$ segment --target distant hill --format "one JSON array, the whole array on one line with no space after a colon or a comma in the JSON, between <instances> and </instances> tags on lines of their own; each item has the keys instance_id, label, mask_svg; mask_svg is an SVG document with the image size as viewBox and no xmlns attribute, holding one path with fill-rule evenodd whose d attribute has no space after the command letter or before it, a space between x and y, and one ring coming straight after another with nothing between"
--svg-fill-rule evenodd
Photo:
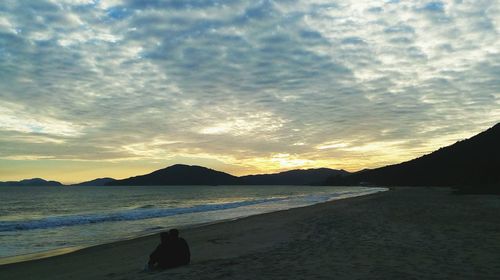
<instances>
[{"instance_id":1,"label":"distant hill","mask_svg":"<svg viewBox=\"0 0 500 280\"><path fill-rule=\"evenodd\" d=\"M222 172L199 166L193 166L179 164L158 170L148 174L110 182L105 185L131 185L129 186L138 185L227 185L238 184L238 177Z\"/></svg>"},{"instance_id":2,"label":"distant hill","mask_svg":"<svg viewBox=\"0 0 500 280\"><path fill-rule=\"evenodd\" d=\"M14 181L0 182L0 186L61 186L63 185L59 182L55 181L49 181L39 178L35 178L31 179L27 179L19 181Z\"/></svg>"},{"instance_id":3,"label":"distant hill","mask_svg":"<svg viewBox=\"0 0 500 280\"><path fill-rule=\"evenodd\" d=\"M337 170L325 168L287 171L273 174L269 174L251 175L239 177L218 171L199 166L193 166L178 164L159 170L155 171L149 174L127 178L127 179L112 181L104 184L107 185L319 185L331 176L344 176L350 173L343 170Z\"/></svg>"},{"instance_id":4,"label":"distant hill","mask_svg":"<svg viewBox=\"0 0 500 280\"><path fill-rule=\"evenodd\" d=\"M267 174L251 175L239 177L241 184L248 185L319 185L323 183L327 178L334 176L345 176L351 173L344 170L339 170L324 168L320 168L316 169L303 169L287 171L273 174Z\"/></svg>"},{"instance_id":5,"label":"distant hill","mask_svg":"<svg viewBox=\"0 0 500 280\"><path fill-rule=\"evenodd\" d=\"M117 179L105 177L107 178L99 178L92 180L83 182L76 184L71 185L73 186L102 186L106 185L106 184L116 180Z\"/></svg>"},{"instance_id":6,"label":"distant hill","mask_svg":"<svg viewBox=\"0 0 500 280\"><path fill-rule=\"evenodd\" d=\"M493 127L477 135L418 158L398 164L370 170L364 170L345 177L330 177L325 183L331 185L348 185L371 184L393 186L454 186L468 192L481 192L495 188L498 192L500 187L500 122Z\"/></svg>"}]
</instances>

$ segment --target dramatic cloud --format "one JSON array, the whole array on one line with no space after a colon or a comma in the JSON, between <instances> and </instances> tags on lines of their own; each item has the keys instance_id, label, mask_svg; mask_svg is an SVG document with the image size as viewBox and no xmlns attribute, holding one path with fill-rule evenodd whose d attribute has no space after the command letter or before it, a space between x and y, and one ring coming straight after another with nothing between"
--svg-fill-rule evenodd
<instances>
[{"instance_id":1,"label":"dramatic cloud","mask_svg":"<svg viewBox=\"0 0 500 280\"><path fill-rule=\"evenodd\" d=\"M291 168L324 166L354 170L407 160L472 135L496 123L500 118L500 0L396 1L357 1L285 0L281 1L151 0L43 0L23 1L5 0L0 3L0 159L1 179L26 177L30 174L69 181L101 175L126 176L116 166L133 174L177 162L201 164L238 174L269 172Z\"/></svg>"}]
</instances>

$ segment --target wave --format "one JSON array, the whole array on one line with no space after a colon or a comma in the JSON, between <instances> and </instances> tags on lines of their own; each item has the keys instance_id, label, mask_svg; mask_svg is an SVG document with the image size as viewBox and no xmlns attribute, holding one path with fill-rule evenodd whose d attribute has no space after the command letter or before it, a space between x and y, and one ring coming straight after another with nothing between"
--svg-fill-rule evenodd
<instances>
[{"instance_id":1,"label":"wave","mask_svg":"<svg viewBox=\"0 0 500 280\"><path fill-rule=\"evenodd\" d=\"M136 209L120 211L109 213L101 213L74 215L56 216L33 220L5 221L0 221L0 232L42 229L89 224L118 221L129 221L156 218L185 214L223 210L264 203L282 201L288 199L287 197L284 198L275 198L259 199L225 203L200 205L196 205L191 207L173 208L153 208L149 205Z\"/></svg>"},{"instance_id":2,"label":"wave","mask_svg":"<svg viewBox=\"0 0 500 280\"><path fill-rule=\"evenodd\" d=\"M148 209L155 208L155 205L147 204L149 205L145 205L137 207L135 208L137 209Z\"/></svg>"},{"instance_id":3,"label":"wave","mask_svg":"<svg viewBox=\"0 0 500 280\"><path fill-rule=\"evenodd\" d=\"M232 209L240 207L249 206L266 203L281 202L286 202L284 209L309 205L328 201L338 199L363 195L380 191L387 190L382 188L370 188L370 189L351 191L344 191L333 193L278 197L274 197L232 202L213 204L196 205L188 207L172 208L156 208L152 205L146 204L137 208L107 213L98 213L56 216L30 220L4 221L0 221L0 232L6 232L44 229L110 222L123 221L130 221L165 217L177 215Z\"/></svg>"}]
</instances>

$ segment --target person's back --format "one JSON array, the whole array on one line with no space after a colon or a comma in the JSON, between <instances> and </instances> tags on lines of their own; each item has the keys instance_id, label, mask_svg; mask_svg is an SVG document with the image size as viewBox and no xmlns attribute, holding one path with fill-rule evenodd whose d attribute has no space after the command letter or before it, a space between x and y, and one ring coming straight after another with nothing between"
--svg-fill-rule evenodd
<instances>
[{"instance_id":1,"label":"person's back","mask_svg":"<svg viewBox=\"0 0 500 280\"><path fill-rule=\"evenodd\" d=\"M189 247L185 239L178 237L178 230L173 229L169 231L169 238L168 242L169 246L169 250L171 250L172 263L172 267L175 267L190 264L190 252Z\"/></svg>"},{"instance_id":2,"label":"person's back","mask_svg":"<svg viewBox=\"0 0 500 280\"><path fill-rule=\"evenodd\" d=\"M161 233L161 244L157 246L157 247L150 256L148 264L149 269L153 269L157 268L162 269L172 268L180 266L190 264L190 252L189 247L186 241L178 236L179 233L177 229L173 229L168 232Z\"/></svg>"}]
</instances>

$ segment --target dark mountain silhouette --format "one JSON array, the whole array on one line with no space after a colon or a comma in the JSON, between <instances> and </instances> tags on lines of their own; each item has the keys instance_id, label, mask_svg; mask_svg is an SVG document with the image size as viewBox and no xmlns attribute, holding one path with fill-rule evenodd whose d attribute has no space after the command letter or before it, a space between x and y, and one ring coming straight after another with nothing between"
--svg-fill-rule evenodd
<instances>
[{"instance_id":1,"label":"dark mountain silhouette","mask_svg":"<svg viewBox=\"0 0 500 280\"><path fill-rule=\"evenodd\" d=\"M222 172L199 166L193 166L178 164L166 168L158 170L148 174L139 176L131 177L126 179L113 181L106 184L107 185L187 185L227 185L238 184L238 177Z\"/></svg>"},{"instance_id":2,"label":"dark mountain silhouette","mask_svg":"<svg viewBox=\"0 0 500 280\"><path fill-rule=\"evenodd\" d=\"M75 184L71 185L73 186L103 186L110 182L114 181L117 179L105 177L107 178L100 178Z\"/></svg>"},{"instance_id":3,"label":"dark mountain silhouette","mask_svg":"<svg viewBox=\"0 0 500 280\"><path fill-rule=\"evenodd\" d=\"M462 192L489 192L495 188L498 193L500 186L500 122L493 127L481 133L466 140L460 141L452 145L438 150L430 154L402 163L375 169L361 171L345 177L331 177L325 182L329 185L351 185L370 184L392 186L450 186L459 187Z\"/></svg>"},{"instance_id":4,"label":"dark mountain silhouette","mask_svg":"<svg viewBox=\"0 0 500 280\"><path fill-rule=\"evenodd\" d=\"M63 185L59 182L55 181L49 181L39 178L34 178L30 179L26 179L19 181L14 181L0 182L0 186L61 186Z\"/></svg>"},{"instance_id":5,"label":"dark mountain silhouette","mask_svg":"<svg viewBox=\"0 0 500 280\"><path fill-rule=\"evenodd\" d=\"M323 183L327 178L334 176L345 176L351 173L344 170L338 170L326 168L320 168L316 169L303 169L287 171L273 174L267 174L251 175L239 177L242 184L247 185L319 185Z\"/></svg>"},{"instance_id":6,"label":"dark mountain silhouette","mask_svg":"<svg viewBox=\"0 0 500 280\"><path fill-rule=\"evenodd\" d=\"M199 166L193 166L178 164L145 175L133 177L121 180L111 181L104 185L318 185L322 183L329 177L333 175L346 176L349 172L342 170L337 170L324 168L301 170L294 170L272 174L251 175L239 177L218 171Z\"/></svg>"}]
</instances>

